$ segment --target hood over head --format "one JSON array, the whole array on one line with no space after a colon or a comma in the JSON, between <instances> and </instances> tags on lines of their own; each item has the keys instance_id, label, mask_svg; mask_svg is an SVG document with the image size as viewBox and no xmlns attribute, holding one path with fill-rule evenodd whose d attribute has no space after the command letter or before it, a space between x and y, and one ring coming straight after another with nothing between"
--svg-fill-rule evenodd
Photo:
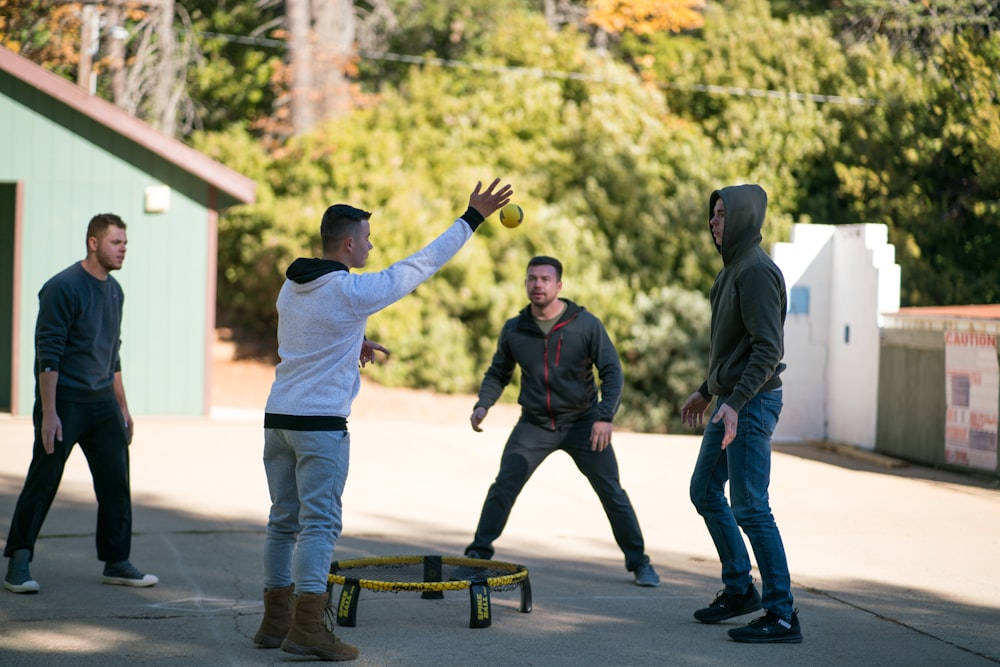
<instances>
[{"instance_id":1,"label":"hood over head","mask_svg":"<svg viewBox=\"0 0 1000 667\"><path fill-rule=\"evenodd\" d=\"M761 231L764 221L767 204L767 195L763 188L755 184L734 185L712 192L709 204L709 219L711 219L716 202L721 198L725 208L725 223L722 245L716 244L723 258L724 263L728 263L750 249L759 246L762 239Z\"/></svg>"}]
</instances>

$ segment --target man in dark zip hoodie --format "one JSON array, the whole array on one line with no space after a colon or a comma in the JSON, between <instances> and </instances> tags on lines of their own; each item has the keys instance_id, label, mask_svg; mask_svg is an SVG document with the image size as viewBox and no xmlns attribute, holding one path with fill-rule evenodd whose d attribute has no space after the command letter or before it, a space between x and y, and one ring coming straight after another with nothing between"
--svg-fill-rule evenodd
<instances>
[{"instance_id":1,"label":"man in dark zip hoodie","mask_svg":"<svg viewBox=\"0 0 1000 667\"><path fill-rule=\"evenodd\" d=\"M769 504L771 438L782 408L783 329L787 305L783 274L759 244L768 196L759 185L738 185L712 192L709 204L709 227L724 264L711 289L712 322L708 377L681 407L682 421L693 427L699 425L713 397L717 398L715 412L705 427L702 443L691 480L690 498L706 524L720 557L724 587L709 606L695 611L694 617L702 623L714 623L764 609L765 615L727 633L734 641L752 643L801 643L802 635L791 591L790 577L784 547ZM755 554L763 585L762 597L753 584L750 559L740 529L745 533ZM728 480L731 504L725 498L725 487Z\"/></svg>"},{"instance_id":2,"label":"man in dark zip hoodie","mask_svg":"<svg viewBox=\"0 0 1000 667\"><path fill-rule=\"evenodd\" d=\"M471 426L478 433L490 407L494 405L511 379L516 365L521 367L520 403L523 412L505 444L497 477L487 493L473 542L465 550L468 557L489 559L494 555L493 543L504 529L514 503L529 477L548 455L557 450L566 451L594 488L611 524L614 537L625 555L625 564L638 586L659 586L659 578L644 551L644 541L633 506L619 481L619 468L612 446L612 422L620 404L623 380L619 356L600 319L569 300L557 298L561 288L562 264L556 258L539 256L529 260L525 285L530 304L503 326L491 366L485 374L471 418ZM596 365L600 382L600 396L592 372Z\"/></svg>"}]
</instances>

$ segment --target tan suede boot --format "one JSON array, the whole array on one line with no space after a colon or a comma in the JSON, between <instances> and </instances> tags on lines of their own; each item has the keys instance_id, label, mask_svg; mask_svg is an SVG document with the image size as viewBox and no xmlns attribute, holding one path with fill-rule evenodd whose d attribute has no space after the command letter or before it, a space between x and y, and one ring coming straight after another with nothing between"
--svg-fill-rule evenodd
<instances>
[{"instance_id":1,"label":"tan suede boot","mask_svg":"<svg viewBox=\"0 0 1000 667\"><path fill-rule=\"evenodd\" d=\"M291 611L294 585L285 587L264 589L264 615L261 625L254 637L254 642L264 648L279 648L291 625Z\"/></svg>"},{"instance_id":2,"label":"tan suede boot","mask_svg":"<svg viewBox=\"0 0 1000 667\"><path fill-rule=\"evenodd\" d=\"M360 652L357 648L338 639L331 629L327 629L324 620L324 611L328 598L326 592L316 594L299 594L295 596L290 630L281 645L283 651L295 654L316 656L329 661L345 661L357 659Z\"/></svg>"}]
</instances>

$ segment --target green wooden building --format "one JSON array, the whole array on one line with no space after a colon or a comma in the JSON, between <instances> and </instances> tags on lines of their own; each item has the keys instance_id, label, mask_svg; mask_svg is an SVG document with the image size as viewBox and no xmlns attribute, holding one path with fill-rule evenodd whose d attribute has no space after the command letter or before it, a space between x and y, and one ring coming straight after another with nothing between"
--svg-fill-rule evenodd
<instances>
[{"instance_id":1,"label":"green wooden building","mask_svg":"<svg viewBox=\"0 0 1000 667\"><path fill-rule=\"evenodd\" d=\"M85 228L94 213L118 213L128 225L128 252L122 269L114 274L126 293L122 336L123 377L132 413L139 415L199 416L209 414L211 349L214 339L217 254L217 220L221 209L255 201L255 182L176 140L161 133L126 112L0 46L0 411L30 416L33 404L34 329L40 288L48 278L86 255Z\"/></svg>"}]
</instances>

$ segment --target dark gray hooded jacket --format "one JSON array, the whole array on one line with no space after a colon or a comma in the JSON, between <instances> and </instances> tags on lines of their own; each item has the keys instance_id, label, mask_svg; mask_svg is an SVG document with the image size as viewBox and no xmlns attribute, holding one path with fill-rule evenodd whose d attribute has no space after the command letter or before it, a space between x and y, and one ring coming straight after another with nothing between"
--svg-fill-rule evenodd
<instances>
[{"instance_id":1,"label":"dark gray hooded jacket","mask_svg":"<svg viewBox=\"0 0 1000 667\"><path fill-rule=\"evenodd\" d=\"M723 200L726 219L721 247L717 244L724 264L709 293L712 308L711 341L708 377L698 390L705 397L727 395L725 402L737 412L757 393L781 387L780 374L783 370L783 329L787 307L786 287L782 273L770 257L760 246L767 201L767 194L760 186L749 184L723 188L712 193L709 204L709 218L719 198Z\"/></svg>"}]
</instances>

